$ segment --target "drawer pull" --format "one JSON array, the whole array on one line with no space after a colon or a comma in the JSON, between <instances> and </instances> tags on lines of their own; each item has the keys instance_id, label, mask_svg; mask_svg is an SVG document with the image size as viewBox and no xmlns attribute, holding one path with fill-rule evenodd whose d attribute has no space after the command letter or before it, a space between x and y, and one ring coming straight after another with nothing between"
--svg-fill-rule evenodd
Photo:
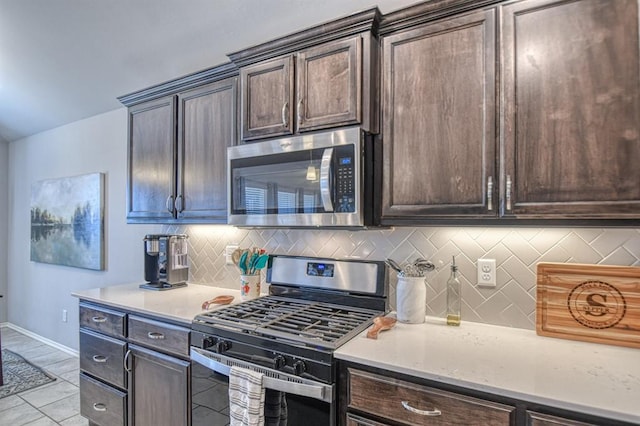
<instances>
[{"instance_id":1,"label":"drawer pull","mask_svg":"<svg viewBox=\"0 0 640 426\"><path fill-rule=\"evenodd\" d=\"M402 401L402 406L407 410L413 413L414 413L425 416L439 416L443 413L435 407L433 410L421 410L410 406L408 401Z\"/></svg>"},{"instance_id":2,"label":"drawer pull","mask_svg":"<svg viewBox=\"0 0 640 426\"><path fill-rule=\"evenodd\" d=\"M129 373L133 372L132 371L128 364L128 360L132 350L128 349L124 357L124 369Z\"/></svg>"},{"instance_id":3,"label":"drawer pull","mask_svg":"<svg viewBox=\"0 0 640 426\"><path fill-rule=\"evenodd\" d=\"M100 355L95 355L92 357L94 362L99 363L106 363L107 359L107 357Z\"/></svg>"},{"instance_id":4,"label":"drawer pull","mask_svg":"<svg viewBox=\"0 0 640 426\"><path fill-rule=\"evenodd\" d=\"M93 406L94 410L97 411L103 412L107 411L107 408L105 404L103 403L94 403Z\"/></svg>"},{"instance_id":5,"label":"drawer pull","mask_svg":"<svg viewBox=\"0 0 640 426\"><path fill-rule=\"evenodd\" d=\"M148 335L149 338L155 340L162 340L165 338L164 334L157 332L149 332Z\"/></svg>"},{"instance_id":6,"label":"drawer pull","mask_svg":"<svg viewBox=\"0 0 640 426\"><path fill-rule=\"evenodd\" d=\"M92 316L92 321L96 323L103 323L107 321L107 319L106 317L98 316L94 316L93 318Z\"/></svg>"}]
</instances>

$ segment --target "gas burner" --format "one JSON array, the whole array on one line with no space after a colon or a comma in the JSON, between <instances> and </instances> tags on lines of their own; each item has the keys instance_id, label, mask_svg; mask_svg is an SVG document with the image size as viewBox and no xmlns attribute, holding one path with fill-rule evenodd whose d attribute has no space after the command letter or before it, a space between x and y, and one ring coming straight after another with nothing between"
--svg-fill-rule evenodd
<instances>
[{"instance_id":1,"label":"gas burner","mask_svg":"<svg viewBox=\"0 0 640 426\"><path fill-rule=\"evenodd\" d=\"M334 349L370 325L374 317L381 315L383 312L313 301L282 298L278 296L266 296L264 297L204 313L196 317L195 321L203 324L207 324L213 327L219 326L235 329L240 332L256 334L267 337L277 338Z\"/></svg>"}]
</instances>

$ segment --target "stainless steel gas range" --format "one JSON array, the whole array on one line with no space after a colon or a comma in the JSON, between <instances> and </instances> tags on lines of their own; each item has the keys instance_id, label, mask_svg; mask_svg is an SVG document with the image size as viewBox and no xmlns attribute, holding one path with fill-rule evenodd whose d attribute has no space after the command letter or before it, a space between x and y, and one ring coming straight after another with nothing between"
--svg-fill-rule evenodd
<instances>
[{"instance_id":1,"label":"stainless steel gas range","mask_svg":"<svg viewBox=\"0 0 640 426\"><path fill-rule=\"evenodd\" d=\"M286 411L278 415L289 422L270 423L282 425L334 425L336 421L336 369L333 351L371 325L374 317L387 313L388 274L384 262L284 256L271 256L268 270L269 295L199 315L193 320L191 337L193 424L228 424L228 375L232 366L238 366L262 373L267 394L278 392Z\"/></svg>"}]
</instances>

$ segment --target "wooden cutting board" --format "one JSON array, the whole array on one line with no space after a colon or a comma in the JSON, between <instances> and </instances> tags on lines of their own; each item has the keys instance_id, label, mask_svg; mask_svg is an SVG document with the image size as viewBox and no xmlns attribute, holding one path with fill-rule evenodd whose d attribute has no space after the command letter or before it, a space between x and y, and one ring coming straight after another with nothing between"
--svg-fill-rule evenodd
<instances>
[{"instance_id":1,"label":"wooden cutting board","mask_svg":"<svg viewBox=\"0 0 640 426\"><path fill-rule=\"evenodd\" d=\"M538 335L640 348L640 267L634 267L557 263L538 263L537 268L536 330Z\"/></svg>"}]
</instances>

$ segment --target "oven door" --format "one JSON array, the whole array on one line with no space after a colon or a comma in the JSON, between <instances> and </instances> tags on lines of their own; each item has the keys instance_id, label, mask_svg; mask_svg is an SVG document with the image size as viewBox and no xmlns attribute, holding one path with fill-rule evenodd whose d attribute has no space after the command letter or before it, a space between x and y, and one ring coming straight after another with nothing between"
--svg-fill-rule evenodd
<instances>
[{"instance_id":1,"label":"oven door","mask_svg":"<svg viewBox=\"0 0 640 426\"><path fill-rule=\"evenodd\" d=\"M263 383L266 390L280 391L286 407L282 417L287 419L286 425L293 426L297 425L314 426L334 426L336 417L334 396L334 386L320 383L266 368L193 347L191 348L192 372L192 426L209 425L228 425L230 421L229 416L228 375L232 365L264 373ZM284 426L285 422L279 425Z\"/></svg>"},{"instance_id":2,"label":"oven door","mask_svg":"<svg viewBox=\"0 0 640 426\"><path fill-rule=\"evenodd\" d=\"M364 225L361 203L362 190L361 165L363 133L359 128L347 129L236 146L228 148L228 223L239 226L300 227L330 226L357 227Z\"/></svg>"}]
</instances>

